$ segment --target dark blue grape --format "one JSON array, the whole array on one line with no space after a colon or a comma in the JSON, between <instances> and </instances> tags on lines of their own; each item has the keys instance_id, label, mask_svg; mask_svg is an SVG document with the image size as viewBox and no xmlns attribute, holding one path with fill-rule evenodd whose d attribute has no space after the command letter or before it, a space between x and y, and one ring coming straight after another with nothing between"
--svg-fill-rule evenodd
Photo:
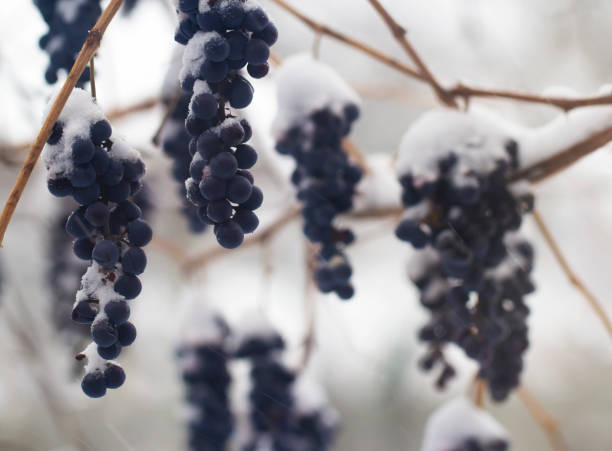
<instances>
[{"instance_id":1,"label":"dark blue grape","mask_svg":"<svg viewBox=\"0 0 612 451\"><path fill-rule=\"evenodd\" d=\"M127 274L138 275L143 273L146 267L147 261L146 256L144 252L141 248L137 247L130 247L123 255L121 260L123 272Z\"/></svg>"},{"instance_id":2,"label":"dark blue grape","mask_svg":"<svg viewBox=\"0 0 612 451\"><path fill-rule=\"evenodd\" d=\"M130 346L135 340L137 333L135 326L129 322L125 322L117 327L118 336L118 340L121 346Z\"/></svg>"},{"instance_id":3,"label":"dark blue grape","mask_svg":"<svg viewBox=\"0 0 612 451\"><path fill-rule=\"evenodd\" d=\"M103 374L98 370L91 373L86 374L81 383L82 391L88 396L93 398L97 398L102 397L106 394L106 390L107 386Z\"/></svg>"},{"instance_id":4,"label":"dark blue grape","mask_svg":"<svg viewBox=\"0 0 612 451\"><path fill-rule=\"evenodd\" d=\"M104 381L107 388L114 389L121 387L125 381L126 377L124 370L120 366L113 364L107 364L103 374Z\"/></svg>"},{"instance_id":5,"label":"dark blue grape","mask_svg":"<svg viewBox=\"0 0 612 451\"><path fill-rule=\"evenodd\" d=\"M117 245L113 241L104 239L96 243L93 249L92 256L93 260L101 266L105 268L111 268L118 263L120 255L120 251Z\"/></svg>"},{"instance_id":6,"label":"dark blue grape","mask_svg":"<svg viewBox=\"0 0 612 451\"><path fill-rule=\"evenodd\" d=\"M75 255L79 258L83 260L92 260L92 254L94 247L94 242L88 238L82 238L75 241L73 245L73 251Z\"/></svg>"},{"instance_id":7,"label":"dark blue grape","mask_svg":"<svg viewBox=\"0 0 612 451\"><path fill-rule=\"evenodd\" d=\"M129 306L125 301L119 300L115 300L109 302L105 305L104 310L108 318L113 324L118 325L125 323L129 318L130 314L130 310Z\"/></svg>"},{"instance_id":8,"label":"dark blue grape","mask_svg":"<svg viewBox=\"0 0 612 451\"><path fill-rule=\"evenodd\" d=\"M148 224L144 221L137 219L138 220L131 221L128 225L128 238L131 244L138 247L144 247L151 241L152 237L152 231Z\"/></svg>"},{"instance_id":9,"label":"dark blue grape","mask_svg":"<svg viewBox=\"0 0 612 451\"><path fill-rule=\"evenodd\" d=\"M116 281L114 285L114 290L119 294L129 300L136 298L140 293L142 289L142 286L139 278L133 275L121 275Z\"/></svg>"},{"instance_id":10,"label":"dark blue grape","mask_svg":"<svg viewBox=\"0 0 612 451\"><path fill-rule=\"evenodd\" d=\"M96 344L103 347L107 347L113 345L117 340L117 330L115 326L107 319L102 319L93 323L91 327L92 338Z\"/></svg>"},{"instance_id":11,"label":"dark blue grape","mask_svg":"<svg viewBox=\"0 0 612 451\"><path fill-rule=\"evenodd\" d=\"M228 249L232 249L236 248L242 244L244 237L244 233L238 224L231 220L225 223L220 224L215 227L215 234L218 241L221 246Z\"/></svg>"}]
</instances>

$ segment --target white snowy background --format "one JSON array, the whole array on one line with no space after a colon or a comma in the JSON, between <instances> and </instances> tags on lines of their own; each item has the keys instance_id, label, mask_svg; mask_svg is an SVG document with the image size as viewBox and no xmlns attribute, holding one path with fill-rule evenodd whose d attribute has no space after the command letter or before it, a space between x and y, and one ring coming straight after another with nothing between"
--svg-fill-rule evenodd
<instances>
[{"instance_id":1,"label":"white snowy background","mask_svg":"<svg viewBox=\"0 0 612 451\"><path fill-rule=\"evenodd\" d=\"M181 336L181 316L188 314L187 297L220 310L233 322L247 308L260 306L288 341L297 363L308 318L304 309L305 262L299 223L295 222L275 235L265 247L249 247L218 259L185 278L177 262L153 244L148 249L149 265L143 279L143 292L131 306L139 337L119 358L128 376L125 386L98 400L87 399L72 376L72 351L49 319L55 302L49 294L45 272L49 260L47 229L56 218L59 202L45 190L43 167L37 166L9 228L0 255L4 282L0 303L0 450L175 450L184 448L182 389L173 352ZM445 393L433 390L433 376L418 371L416 363L423 350L415 335L425 318L406 273L411 247L394 239L391 219L351 221L361 239L347 251L354 265L355 299L344 304L333 296L316 296L317 347L308 372L324 386L342 419L342 433L335 450L418 450L428 415L449 398L467 392L476 368L458 351L448 354L460 373ZM589 94L612 81L612 54L609 43L612 3L606 0L385 0L386 5L408 30L410 39L443 82L463 81L469 84L539 92L553 85ZM608 451L612 449L612 342L597 318L563 274L530 218L523 229L536 245L535 294L529 297L531 340L523 381L555 417L572 450ZM537 204L574 268L612 314L610 270L612 213L612 154L603 148L566 171L537 186ZM320 59L336 68L363 97L363 110L352 138L380 171L368 185L384 199L398 194L390 161L411 122L438 104L428 88L326 37L321 44ZM96 63L99 102L106 111L157 95L172 59L174 14L162 0L143 0L130 18L120 17L109 27ZM0 143L24 143L36 136L44 106L52 91L42 79L48 59L36 43L47 28L29 0L0 4ZM169 178L169 160L150 142L164 112L159 108L114 123L115 130L145 154L157 209L154 232L191 255L218 246L210 235L190 236L179 213L175 182ZM268 197L261 212L262 228L283 213L294 202L290 186L280 177L291 164L273 153L270 129L276 110L274 77L256 84L255 99L247 114L254 124L261 160L255 177ZM310 15L406 61L406 57L366 0L291 2ZM543 126L556 118L560 125L546 136L557 142L580 135L556 109L501 100L474 100L472 105L489 110L518 128ZM515 396L504 404L487 406L511 437L516 451L547 450L550 444ZM262 0L275 19L282 35L274 51L283 57L312 48L313 33L268 0ZM591 108L582 123L595 129L612 125L611 109ZM19 168L0 165L0 199L5 200ZM532 139L526 146L526 160L539 150Z\"/></svg>"}]
</instances>

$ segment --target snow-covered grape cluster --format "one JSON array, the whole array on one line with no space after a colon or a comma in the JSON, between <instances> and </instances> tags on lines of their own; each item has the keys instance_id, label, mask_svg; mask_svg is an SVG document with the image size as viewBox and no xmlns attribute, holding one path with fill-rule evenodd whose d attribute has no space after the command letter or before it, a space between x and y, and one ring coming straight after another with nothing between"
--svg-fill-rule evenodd
<instances>
[{"instance_id":1,"label":"snow-covered grape cluster","mask_svg":"<svg viewBox=\"0 0 612 451\"><path fill-rule=\"evenodd\" d=\"M89 31L97 21L101 13L100 0L33 0L49 28L48 32L42 36L39 42L40 48L48 53L50 62L45 74L46 81L51 85L58 81L58 73L62 70L69 72L73 65L79 52L83 45ZM89 80L89 68L86 68L79 81L79 87Z\"/></svg>"},{"instance_id":2,"label":"snow-covered grape cluster","mask_svg":"<svg viewBox=\"0 0 612 451\"><path fill-rule=\"evenodd\" d=\"M239 71L245 66L251 78L263 78L268 72L269 47L276 42L279 33L263 9L252 0L178 0L178 7L180 24L175 35L176 41L186 46L183 57L183 64L179 77L182 89L191 94L185 126L191 137L189 151L193 158L190 167L190 177L186 181L187 197L199 210L199 215L203 222L214 225L214 233L220 245L226 248L237 248L242 242L245 234L254 232L260 222L254 212L263 202L262 190L253 185L254 180L248 169L253 167L257 159L257 153L247 142L253 134L248 122L233 115L228 106L235 109L247 108L253 97L253 87Z\"/></svg>"},{"instance_id":3,"label":"snow-covered grape cluster","mask_svg":"<svg viewBox=\"0 0 612 451\"><path fill-rule=\"evenodd\" d=\"M427 423L421 451L507 451L511 448L507 433L503 428L489 413L477 407L464 397L460 397L451 400L439 408L432 414Z\"/></svg>"},{"instance_id":4,"label":"snow-covered grape cluster","mask_svg":"<svg viewBox=\"0 0 612 451\"><path fill-rule=\"evenodd\" d=\"M340 228L334 223L338 215L349 211L352 207L356 186L362 177L362 170L350 161L343 148L343 139L350 133L352 125L359 115L359 102L357 96L331 68L304 55L288 59L279 72L279 111L277 121L277 152L292 156L297 165L290 179L297 189L297 196L303 206L304 234L312 242L320 245L316 262L315 279L319 289L324 293L335 292L342 300L353 297L354 289L350 281L352 268L343 250L356 239L350 229Z\"/></svg>"},{"instance_id":5,"label":"snow-covered grape cluster","mask_svg":"<svg viewBox=\"0 0 612 451\"><path fill-rule=\"evenodd\" d=\"M199 321L199 331L189 333L183 341L178 352L183 379L187 387L187 401L191 409L189 424L189 447L194 450L222 450L228 448L229 441L233 440L238 450L253 451L262 449L285 450L321 451L329 449L337 431L337 422L335 412L327 406L321 394L307 385L299 375L282 362L282 352L285 346L284 341L258 312L253 312L240 333L231 333L227 324L218 317L211 317L204 321ZM250 368L250 388L247 395L248 409L242 409L231 402L232 364L248 364Z\"/></svg>"},{"instance_id":6,"label":"snow-covered grape cluster","mask_svg":"<svg viewBox=\"0 0 612 451\"><path fill-rule=\"evenodd\" d=\"M443 358L442 349L445 343L455 343L480 364L480 376L486 379L493 398L501 401L518 385L522 366L522 355L528 345L526 319L529 311L522 298L534 289L529 276L533 263L533 250L527 241L515 236L523 215L533 207L533 196L522 187L510 187L507 182L509 174L518 167L518 146L515 141L507 140L494 124L483 118L472 117L458 112L431 113L415 124L405 137L400 151L398 170L403 188L404 217L396 229L397 237L411 243L418 251L413 262L412 279L419 290L421 302L432 314L432 320L420 331L420 338L431 345L429 352L422 362L424 369L430 369L441 361L443 368L437 384L442 388L455 371Z\"/></svg>"},{"instance_id":7,"label":"snow-covered grape cluster","mask_svg":"<svg viewBox=\"0 0 612 451\"><path fill-rule=\"evenodd\" d=\"M74 322L91 325L92 343L83 354L88 360L82 386L84 392L91 397L103 396L107 389L120 386L118 373L124 373L120 366L108 362L116 358L124 347L132 344L136 336L136 328L128 320L130 313L128 302L139 295L142 287L138 276L144 272L147 260L142 248L152 239L152 229L141 218L141 210L131 199L141 188L145 167L137 152L120 139L112 135L112 129L101 110L86 91L77 88L71 95L55 126L44 150L44 158L48 173L48 187L51 193L58 197L72 196L80 205L66 221L66 231L74 238L73 251L78 258L91 262L83 277L72 312Z\"/></svg>"}]
</instances>

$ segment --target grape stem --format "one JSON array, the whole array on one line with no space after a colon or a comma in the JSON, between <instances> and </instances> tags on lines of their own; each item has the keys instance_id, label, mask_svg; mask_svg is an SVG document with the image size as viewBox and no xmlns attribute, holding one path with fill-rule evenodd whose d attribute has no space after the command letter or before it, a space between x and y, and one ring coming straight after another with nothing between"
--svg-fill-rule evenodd
<instances>
[{"instance_id":1,"label":"grape stem","mask_svg":"<svg viewBox=\"0 0 612 451\"><path fill-rule=\"evenodd\" d=\"M358 50L408 76L431 85L441 99L451 99L454 103L458 98L463 99L467 106L470 99L475 97L488 98L497 98L547 105L559 108L566 112L576 108L587 106L612 104L612 93L602 95L571 98L552 96L545 96L508 90L488 89L472 87L459 83L449 88L442 87L428 70L431 79L420 70L417 70L383 52L317 21L309 17L291 5L285 0L270 0L294 16L315 32L319 32ZM402 38L414 52L420 62L427 68L403 33ZM447 106L450 100L442 100ZM436 87L431 83L435 81Z\"/></svg>"},{"instance_id":2,"label":"grape stem","mask_svg":"<svg viewBox=\"0 0 612 451\"><path fill-rule=\"evenodd\" d=\"M31 147L28 155L20 171L16 182L0 216L0 248L6 231L14 212L46 142L52 133L53 128L78 81L93 55L99 47L103 36L108 26L115 16L124 0L112 0L103 12L95 25L90 31L65 82L55 100L49 112L37 137Z\"/></svg>"},{"instance_id":3,"label":"grape stem","mask_svg":"<svg viewBox=\"0 0 612 451\"><path fill-rule=\"evenodd\" d=\"M486 392L487 384L486 380L478 377L478 375L474 378L473 389L473 399L474 405L480 409L485 409L485 396Z\"/></svg>"},{"instance_id":4,"label":"grape stem","mask_svg":"<svg viewBox=\"0 0 612 451\"><path fill-rule=\"evenodd\" d=\"M606 313L601 304L594 295L578 277L569 265L558 244L552 235L542 216L538 211L534 209L533 216L536 222L538 228L541 232L544 238L571 284L575 286L588 302L591 307L600 320L612 339L612 322Z\"/></svg>"},{"instance_id":5,"label":"grape stem","mask_svg":"<svg viewBox=\"0 0 612 451\"><path fill-rule=\"evenodd\" d=\"M301 343L302 347L302 354L298 369L298 372L303 372L307 367L311 359L316 343L316 298L314 282L315 261L317 253L316 246L308 241L305 241L306 269L305 285L303 302L304 306L304 313L307 320L305 333Z\"/></svg>"},{"instance_id":6,"label":"grape stem","mask_svg":"<svg viewBox=\"0 0 612 451\"><path fill-rule=\"evenodd\" d=\"M90 77L91 95L95 102L97 99L97 93L95 79L95 70L94 55L91 56L89 66L90 64Z\"/></svg>"},{"instance_id":7,"label":"grape stem","mask_svg":"<svg viewBox=\"0 0 612 451\"><path fill-rule=\"evenodd\" d=\"M517 395L520 400L546 435L550 443L553 450L558 451L569 451L569 447L558 428L556 420L552 416L538 401L530 391L523 385L517 389Z\"/></svg>"}]
</instances>

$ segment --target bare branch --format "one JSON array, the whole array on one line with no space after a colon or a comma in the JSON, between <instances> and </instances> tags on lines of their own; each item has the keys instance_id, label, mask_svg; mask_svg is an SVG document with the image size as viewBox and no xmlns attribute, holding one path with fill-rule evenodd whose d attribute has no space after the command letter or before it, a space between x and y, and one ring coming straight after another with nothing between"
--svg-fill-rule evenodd
<instances>
[{"instance_id":1,"label":"bare branch","mask_svg":"<svg viewBox=\"0 0 612 451\"><path fill-rule=\"evenodd\" d=\"M447 97L454 102L459 98L463 98L467 102L472 98L495 98L506 99L552 106L567 111L580 107L596 105L607 105L612 104L612 93L599 96L590 96L582 98L570 98L547 96L516 92L508 90L488 89L467 86L461 83L456 84L453 88L447 89L443 88L423 63L418 54L405 38L405 31L402 32L401 44L409 53L417 65L421 64L418 71L383 52L338 31L309 17L292 6L285 0L271 0L300 20L315 32L321 33L346 44L395 69L417 80L430 84L442 100ZM402 29L387 12L387 21L390 17L394 25L389 24L397 39L399 30L394 29L396 25ZM374 0L369 0L374 7Z\"/></svg>"},{"instance_id":2,"label":"bare branch","mask_svg":"<svg viewBox=\"0 0 612 451\"><path fill-rule=\"evenodd\" d=\"M111 0L95 25L89 33L81 50L64 84L50 110L39 133L30 150L2 212L0 216L0 248L8 226L27 183L46 142L50 136L53 128L79 79L93 55L99 47L103 35L122 4L124 0Z\"/></svg>"},{"instance_id":3,"label":"bare branch","mask_svg":"<svg viewBox=\"0 0 612 451\"><path fill-rule=\"evenodd\" d=\"M264 229L256 233L244 241L239 248L241 250L266 241L272 237L275 233L299 217L301 209L295 207L290 209ZM185 272L190 273L204 266L211 261L219 257L230 255L232 251L217 246L212 249L190 258L187 258L183 266Z\"/></svg>"},{"instance_id":4,"label":"bare branch","mask_svg":"<svg viewBox=\"0 0 612 451\"><path fill-rule=\"evenodd\" d=\"M569 167L583 157L599 149L612 140L612 126L587 137L580 142L576 143L533 165L520 170L515 173L510 177L510 181L523 180L527 180L534 183L539 182Z\"/></svg>"},{"instance_id":5,"label":"bare branch","mask_svg":"<svg viewBox=\"0 0 612 451\"><path fill-rule=\"evenodd\" d=\"M529 390L523 385L517 389L517 395L537 423L547 436L552 448L556 451L569 451L569 448L557 425L556 421L552 416L537 400Z\"/></svg>"},{"instance_id":6,"label":"bare branch","mask_svg":"<svg viewBox=\"0 0 612 451\"><path fill-rule=\"evenodd\" d=\"M600 303L593 294L577 276L571 268L562 253L561 250L539 212L534 209L533 216L539 229L570 282L571 282L585 298L601 321L612 339L612 323Z\"/></svg>"},{"instance_id":7,"label":"bare branch","mask_svg":"<svg viewBox=\"0 0 612 451\"><path fill-rule=\"evenodd\" d=\"M315 32L325 35L342 42L358 50L407 75L420 80L425 81L424 76L414 69L392 57L381 52L368 45L331 28L312 19L302 13L289 4L284 0L271 0L300 20Z\"/></svg>"},{"instance_id":8,"label":"bare branch","mask_svg":"<svg viewBox=\"0 0 612 451\"><path fill-rule=\"evenodd\" d=\"M454 97L459 97L463 98L467 101L470 97L497 98L501 98L520 101L530 103L544 104L559 108L566 112L576 108L588 106L612 104L612 94L607 94L599 96L592 96L581 98L568 98L552 96L544 96L533 94L504 90L486 89L470 87L460 83L447 90L448 94Z\"/></svg>"},{"instance_id":9,"label":"bare branch","mask_svg":"<svg viewBox=\"0 0 612 451\"><path fill-rule=\"evenodd\" d=\"M400 45L408 54L423 76L425 81L430 85L442 103L453 108L459 107L453 96L448 93L440 84L424 62L406 37L406 31L391 15L382 5L378 0L368 0L385 22Z\"/></svg>"}]
</instances>

